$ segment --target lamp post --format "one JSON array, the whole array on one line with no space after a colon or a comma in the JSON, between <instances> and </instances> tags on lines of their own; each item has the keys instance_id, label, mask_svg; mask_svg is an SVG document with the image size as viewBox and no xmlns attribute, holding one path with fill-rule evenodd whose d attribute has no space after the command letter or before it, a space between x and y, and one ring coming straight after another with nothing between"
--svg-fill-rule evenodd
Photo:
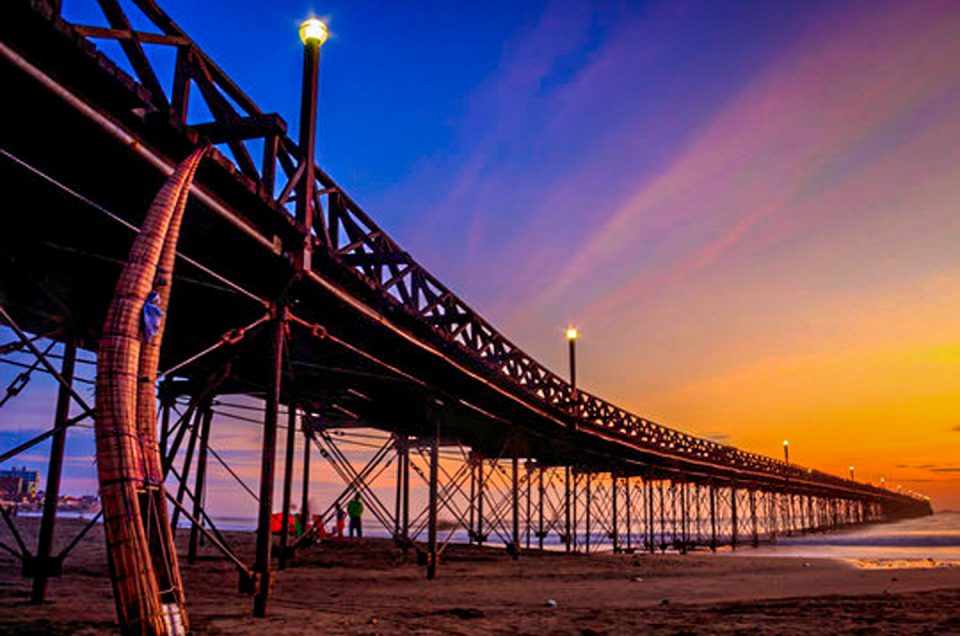
<instances>
[{"instance_id":1,"label":"lamp post","mask_svg":"<svg viewBox=\"0 0 960 636\"><path fill-rule=\"evenodd\" d=\"M578 415L578 395L576 369L576 342L579 336L578 328L570 327L566 331L566 338L568 342L569 356L569 369L571 388L571 399L573 403L573 411L574 415Z\"/></svg>"},{"instance_id":2,"label":"lamp post","mask_svg":"<svg viewBox=\"0 0 960 636\"><path fill-rule=\"evenodd\" d=\"M579 336L578 329L571 327L566 330L566 336L569 346L569 357L570 381L575 395L577 389L576 372L576 342Z\"/></svg>"},{"instance_id":3,"label":"lamp post","mask_svg":"<svg viewBox=\"0 0 960 636\"><path fill-rule=\"evenodd\" d=\"M302 263L305 270L311 267L312 242L311 233L313 226L314 211L313 188L315 176L314 162L316 139L316 128L318 93L318 79L320 59L320 48L328 38L329 32L324 22L316 18L310 18L301 24L299 34L304 46L304 60L301 95L299 138L300 161L303 167L297 187L296 210L296 220L305 228L306 238L302 255Z\"/></svg>"},{"instance_id":4,"label":"lamp post","mask_svg":"<svg viewBox=\"0 0 960 636\"><path fill-rule=\"evenodd\" d=\"M849 468L849 477L852 482L855 478L855 469L853 465L852 464Z\"/></svg>"},{"instance_id":5,"label":"lamp post","mask_svg":"<svg viewBox=\"0 0 960 636\"><path fill-rule=\"evenodd\" d=\"M886 481L884 476L881 476L880 479L880 485L882 489L885 489L886 487Z\"/></svg>"},{"instance_id":6,"label":"lamp post","mask_svg":"<svg viewBox=\"0 0 960 636\"><path fill-rule=\"evenodd\" d=\"M571 414L575 417L571 427L576 430L578 426L577 418L579 417L579 405L576 370L576 342L579 337L579 332L577 328L569 326L566 330L565 335L568 342L569 360L569 369L571 389Z\"/></svg>"},{"instance_id":7,"label":"lamp post","mask_svg":"<svg viewBox=\"0 0 960 636\"><path fill-rule=\"evenodd\" d=\"M789 443L788 439L783 441L784 462L788 464L789 464Z\"/></svg>"}]
</instances>

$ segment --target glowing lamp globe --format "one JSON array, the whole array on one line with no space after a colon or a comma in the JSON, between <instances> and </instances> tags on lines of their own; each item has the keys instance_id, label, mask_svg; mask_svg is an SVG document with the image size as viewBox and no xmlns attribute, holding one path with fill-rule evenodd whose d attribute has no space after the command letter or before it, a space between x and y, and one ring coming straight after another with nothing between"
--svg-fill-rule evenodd
<instances>
[{"instance_id":1,"label":"glowing lamp globe","mask_svg":"<svg viewBox=\"0 0 960 636\"><path fill-rule=\"evenodd\" d=\"M577 329L571 327L566 330L566 338L571 341L578 339L579 334Z\"/></svg>"},{"instance_id":2,"label":"glowing lamp globe","mask_svg":"<svg viewBox=\"0 0 960 636\"><path fill-rule=\"evenodd\" d=\"M315 42L318 46L322 46L327 39L329 35L328 29L326 25L322 20L315 18L310 18L302 23L299 30L300 37L304 45L308 45Z\"/></svg>"}]
</instances>

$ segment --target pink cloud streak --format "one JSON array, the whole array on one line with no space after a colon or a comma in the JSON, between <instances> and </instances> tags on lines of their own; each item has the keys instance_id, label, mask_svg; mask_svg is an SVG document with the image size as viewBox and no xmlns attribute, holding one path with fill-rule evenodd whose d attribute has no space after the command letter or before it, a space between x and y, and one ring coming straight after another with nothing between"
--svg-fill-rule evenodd
<instances>
[{"instance_id":1,"label":"pink cloud streak","mask_svg":"<svg viewBox=\"0 0 960 636\"><path fill-rule=\"evenodd\" d=\"M910 116L913 105L928 101L956 80L960 45L956 36L958 13L945 7L923 13L895 5L864 20L847 17L815 30L773 63L715 117L666 171L627 199L575 255L537 299L519 311L528 316L637 250L660 247L666 262L646 269L590 305L589 315L603 315L642 293L663 288L710 266L742 244L757 227L815 189L814 178L837 156L878 134L901 118Z\"/></svg>"}]
</instances>

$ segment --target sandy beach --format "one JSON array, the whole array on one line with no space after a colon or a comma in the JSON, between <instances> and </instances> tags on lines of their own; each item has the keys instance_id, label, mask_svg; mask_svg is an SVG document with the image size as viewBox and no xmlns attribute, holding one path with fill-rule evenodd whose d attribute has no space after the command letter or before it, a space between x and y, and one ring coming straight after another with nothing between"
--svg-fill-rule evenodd
<instances>
[{"instance_id":1,"label":"sandy beach","mask_svg":"<svg viewBox=\"0 0 960 636\"><path fill-rule=\"evenodd\" d=\"M190 616L197 634L304 634L436 634L594 634L652 633L657 634L757 633L786 634L960 634L960 567L862 569L842 560L749 556L749 549L737 554L641 555L571 555L531 552L512 562L500 548L450 547L443 555L438 579L428 583L412 555L405 562L390 541L372 540L321 544L301 553L278 577L266 620L250 618L251 599L237 592L237 574L209 545L196 565L183 564ZM114 632L114 611L99 527L65 560L63 576L50 582L48 604L28 606L29 581L20 576L18 563L10 555L0 555L0 633L102 634ZM245 558L252 558L252 533L228 533L228 538ZM79 521L62 520L57 537L65 542L79 526ZM29 546L36 520L18 519ZM547 599L556 600L556 607L547 607Z\"/></svg>"}]
</instances>

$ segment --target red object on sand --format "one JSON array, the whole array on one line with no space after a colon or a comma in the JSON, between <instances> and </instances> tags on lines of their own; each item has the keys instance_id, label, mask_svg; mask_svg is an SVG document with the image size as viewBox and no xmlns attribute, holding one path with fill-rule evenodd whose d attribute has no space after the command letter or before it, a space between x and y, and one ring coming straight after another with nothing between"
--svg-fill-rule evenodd
<instances>
[{"instance_id":1,"label":"red object on sand","mask_svg":"<svg viewBox=\"0 0 960 636\"><path fill-rule=\"evenodd\" d=\"M281 513L274 513L271 518L271 522L270 529L272 534L278 534L282 532L283 514ZM287 522L288 532L296 534L296 518L292 515L288 515Z\"/></svg>"},{"instance_id":2,"label":"red object on sand","mask_svg":"<svg viewBox=\"0 0 960 636\"><path fill-rule=\"evenodd\" d=\"M318 536L327 538L328 534L322 520L322 515L314 515L312 523L313 523L314 531Z\"/></svg>"}]
</instances>

